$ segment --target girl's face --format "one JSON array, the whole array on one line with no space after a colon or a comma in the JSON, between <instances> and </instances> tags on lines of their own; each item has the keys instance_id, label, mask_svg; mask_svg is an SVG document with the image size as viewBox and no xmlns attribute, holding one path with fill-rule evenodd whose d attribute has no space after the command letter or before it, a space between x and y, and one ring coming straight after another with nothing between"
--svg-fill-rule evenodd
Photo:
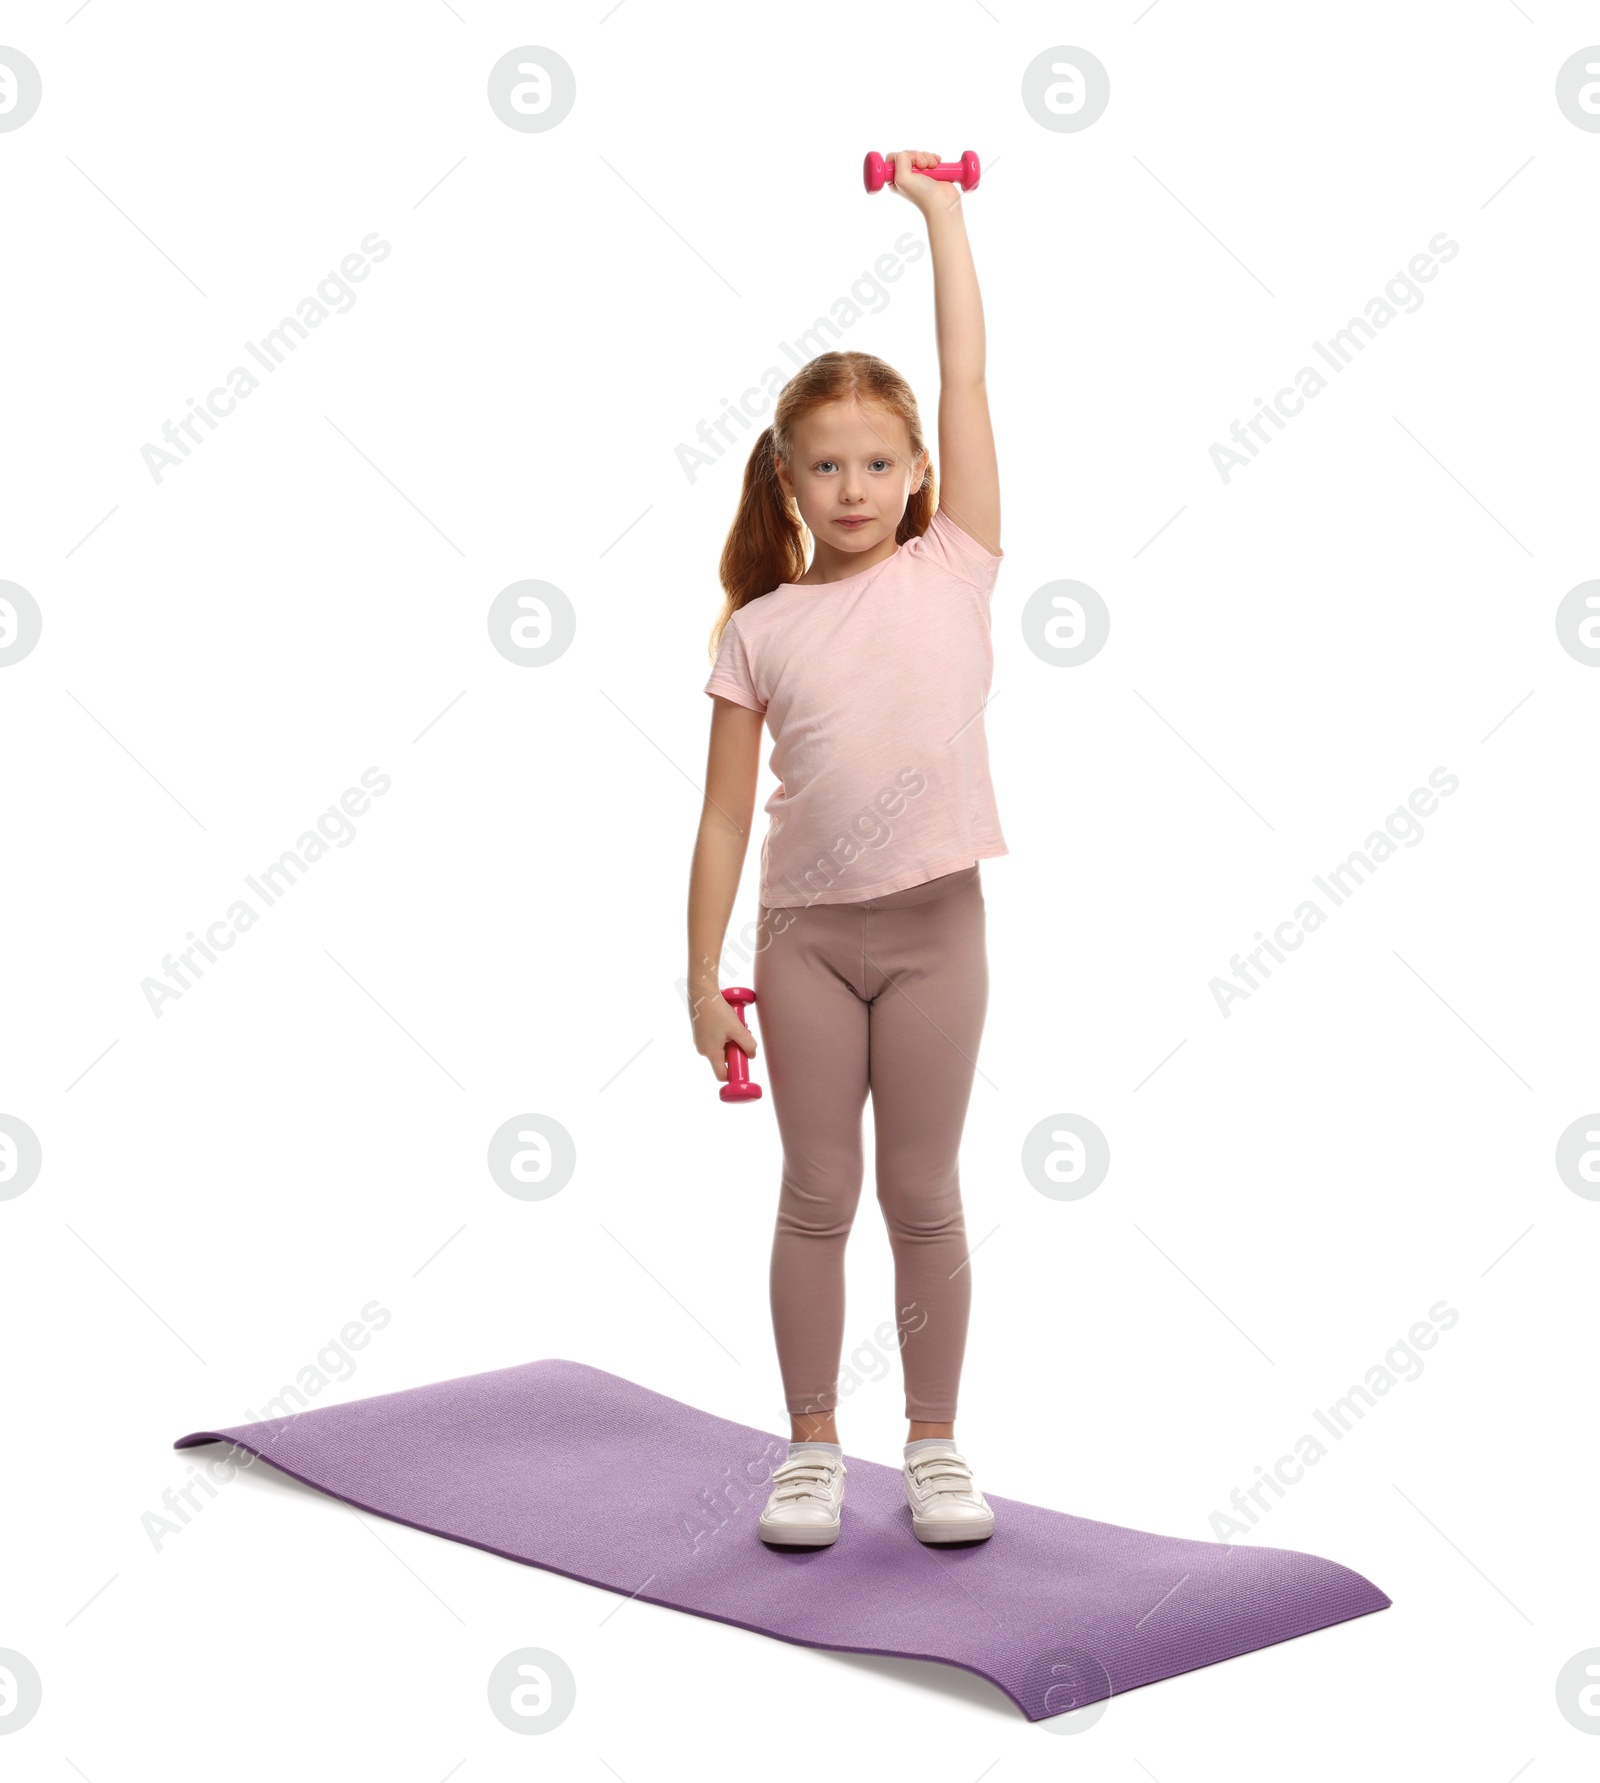
<instances>
[{"instance_id":1,"label":"girl's face","mask_svg":"<svg viewBox=\"0 0 1600 1783\"><path fill-rule=\"evenodd\" d=\"M817 410L796 425L793 465L778 464L779 483L794 500L813 537L844 552L864 551L895 535L911 493L920 486L929 460L926 453L913 457L902 421L891 412L840 401Z\"/></svg>"}]
</instances>

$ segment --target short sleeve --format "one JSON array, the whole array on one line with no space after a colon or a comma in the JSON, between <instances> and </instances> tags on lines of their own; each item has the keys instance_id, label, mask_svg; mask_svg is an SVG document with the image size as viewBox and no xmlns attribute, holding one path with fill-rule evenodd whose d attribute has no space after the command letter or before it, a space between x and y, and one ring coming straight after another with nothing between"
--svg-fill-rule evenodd
<instances>
[{"instance_id":1,"label":"short sleeve","mask_svg":"<svg viewBox=\"0 0 1600 1783\"><path fill-rule=\"evenodd\" d=\"M736 613L725 626L711 674L704 690L708 696L720 696L759 712L766 712L766 703L757 692L752 664L743 637L738 630Z\"/></svg>"},{"instance_id":2,"label":"short sleeve","mask_svg":"<svg viewBox=\"0 0 1600 1783\"><path fill-rule=\"evenodd\" d=\"M993 590L1004 556L1004 552L991 552L948 517L941 506L935 512L919 541L920 553L951 575L973 587L987 597Z\"/></svg>"}]
</instances>

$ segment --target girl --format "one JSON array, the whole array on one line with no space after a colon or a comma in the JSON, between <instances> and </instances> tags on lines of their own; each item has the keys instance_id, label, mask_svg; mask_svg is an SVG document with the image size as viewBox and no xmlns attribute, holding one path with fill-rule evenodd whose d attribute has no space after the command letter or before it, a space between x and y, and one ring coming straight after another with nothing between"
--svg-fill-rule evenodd
<instances>
[{"instance_id":1,"label":"girl","mask_svg":"<svg viewBox=\"0 0 1600 1783\"><path fill-rule=\"evenodd\" d=\"M989 603L1001 560L998 473L986 393L984 322L958 188L915 171L939 161L931 151L898 151L893 189L923 212L931 249L940 376L938 500L915 397L901 375L869 353L824 352L791 377L751 455L719 570L727 599L714 631L707 788L693 858L688 906L689 990L695 1046L724 1082L728 1041L755 1057L757 1041L719 991L717 964L744 863L765 717L779 786L767 802L754 989L784 1160L770 1270L770 1305L792 1436L758 1526L765 1541L823 1546L838 1538L845 1469L835 1414L845 1318L845 1248L863 1182L862 1109L871 1090L878 1194L893 1251L907 1419L903 1480L914 1533L928 1544L987 1539L995 1519L953 1437L970 1302L970 1272L958 1174L958 1152L988 1000L985 909L978 862L1006 853L990 782L982 717L992 670Z\"/></svg>"}]
</instances>

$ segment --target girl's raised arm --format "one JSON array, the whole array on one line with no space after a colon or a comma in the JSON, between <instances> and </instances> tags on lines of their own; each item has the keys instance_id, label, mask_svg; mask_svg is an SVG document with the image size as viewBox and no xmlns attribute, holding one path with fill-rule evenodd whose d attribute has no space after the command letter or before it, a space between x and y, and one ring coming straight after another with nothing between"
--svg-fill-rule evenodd
<instances>
[{"instance_id":1,"label":"girl's raised arm","mask_svg":"<svg viewBox=\"0 0 1600 1783\"><path fill-rule=\"evenodd\" d=\"M939 163L939 156L929 151L901 151L895 155L896 171L893 189L918 206L926 220L933 266L936 330L941 382L938 417L939 453L939 506L957 524L993 554L1000 554L1000 499L998 469L985 381L986 343L981 297L965 226L959 185L925 178L909 170Z\"/></svg>"}]
</instances>

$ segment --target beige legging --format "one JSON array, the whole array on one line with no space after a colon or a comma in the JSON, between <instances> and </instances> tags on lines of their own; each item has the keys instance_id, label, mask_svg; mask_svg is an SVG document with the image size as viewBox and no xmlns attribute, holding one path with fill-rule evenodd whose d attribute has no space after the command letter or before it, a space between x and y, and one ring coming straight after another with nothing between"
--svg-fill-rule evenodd
<instances>
[{"instance_id":1,"label":"beige legging","mask_svg":"<svg viewBox=\"0 0 1600 1783\"><path fill-rule=\"evenodd\" d=\"M769 1276L771 1309L787 1408L791 1414L835 1409L845 1323L845 1249L863 1182L862 1112L870 1088L873 1103L877 1193L891 1243L907 1417L919 1421L954 1422L970 1305L971 1273L959 1183L958 1154L987 1006L988 986L984 901L977 863L902 891L856 903L762 909L754 976L756 1025L785 1157Z\"/></svg>"}]
</instances>

